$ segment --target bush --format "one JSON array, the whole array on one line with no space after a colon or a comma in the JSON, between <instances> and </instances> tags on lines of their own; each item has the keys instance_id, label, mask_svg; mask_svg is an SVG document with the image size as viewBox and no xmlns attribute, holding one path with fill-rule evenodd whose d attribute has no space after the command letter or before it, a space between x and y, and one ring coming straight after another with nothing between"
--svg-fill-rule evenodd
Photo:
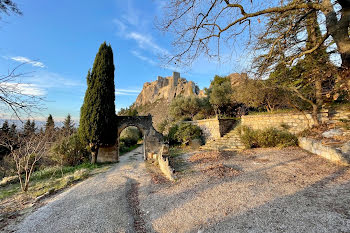
<instances>
[{"instance_id":1,"label":"bush","mask_svg":"<svg viewBox=\"0 0 350 233\"><path fill-rule=\"evenodd\" d=\"M73 166L81 163L85 160L89 158L89 154L84 143L82 143L78 135L77 134L73 134L67 138L64 138L55 143L51 149L51 155L53 160L61 165L68 166Z\"/></svg>"},{"instance_id":2,"label":"bush","mask_svg":"<svg viewBox=\"0 0 350 233\"><path fill-rule=\"evenodd\" d=\"M133 145L137 144L137 143L142 137L142 135L138 128L134 127L129 127L127 128L121 132L120 138L120 142L124 144L127 147L129 147Z\"/></svg>"},{"instance_id":3,"label":"bush","mask_svg":"<svg viewBox=\"0 0 350 233\"><path fill-rule=\"evenodd\" d=\"M240 136L242 141L246 148L271 147L282 147L293 146L297 145L298 140L296 136L284 130L280 130L273 128L269 128L262 130L254 130L248 127L242 127L241 129Z\"/></svg>"},{"instance_id":4,"label":"bush","mask_svg":"<svg viewBox=\"0 0 350 233\"><path fill-rule=\"evenodd\" d=\"M197 126L189 123L180 123L179 125L175 125L170 128L168 136L169 140L170 145L171 144L186 143L195 139L201 139L202 137L202 133L201 129Z\"/></svg>"}]
</instances>

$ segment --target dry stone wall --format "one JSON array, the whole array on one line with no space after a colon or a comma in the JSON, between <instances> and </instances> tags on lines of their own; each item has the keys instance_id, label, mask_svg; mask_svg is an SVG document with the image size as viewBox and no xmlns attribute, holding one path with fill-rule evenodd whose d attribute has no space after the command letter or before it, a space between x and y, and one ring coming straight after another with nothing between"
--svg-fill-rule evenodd
<instances>
[{"instance_id":1,"label":"dry stone wall","mask_svg":"<svg viewBox=\"0 0 350 233\"><path fill-rule=\"evenodd\" d=\"M281 114L268 114L250 115L242 116L241 123L243 126L247 126L253 129L263 129L271 127L279 129L287 129L292 133L298 133L312 126L313 122L311 114L293 113L285 113ZM350 119L350 110L346 111L345 110L339 111L333 111L333 112L325 110L319 114L319 118L321 122L328 123L333 123L342 119Z\"/></svg>"},{"instance_id":2,"label":"dry stone wall","mask_svg":"<svg viewBox=\"0 0 350 233\"><path fill-rule=\"evenodd\" d=\"M188 123L192 123L190 124L197 125L202 130L203 136L206 141L216 139L221 137L231 130L233 127L236 121L232 119L222 119L215 118L211 119L208 119L192 121L188 121Z\"/></svg>"}]
</instances>

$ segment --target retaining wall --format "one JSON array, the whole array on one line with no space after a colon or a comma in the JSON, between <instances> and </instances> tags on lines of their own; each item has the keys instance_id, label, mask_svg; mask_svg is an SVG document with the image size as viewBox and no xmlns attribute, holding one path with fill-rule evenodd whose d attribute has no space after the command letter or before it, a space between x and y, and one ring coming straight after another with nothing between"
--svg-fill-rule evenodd
<instances>
[{"instance_id":1,"label":"retaining wall","mask_svg":"<svg viewBox=\"0 0 350 233\"><path fill-rule=\"evenodd\" d=\"M310 127L314 124L312 117L310 113L306 114L291 112L292 113L268 114L250 115L242 116L241 123L243 126L247 126L253 129L263 129L271 127L279 129L287 129L292 133L298 133ZM323 110L318 116L321 122L328 123L333 123L338 121L342 119L350 119L350 110L346 111L342 110L342 111L333 111Z\"/></svg>"},{"instance_id":2,"label":"retaining wall","mask_svg":"<svg viewBox=\"0 0 350 233\"><path fill-rule=\"evenodd\" d=\"M196 125L201 128L205 141L222 137L224 135L232 129L236 121L233 119L223 119L214 118L210 119L206 119L193 121L189 121L187 122Z\"/></svg>"}]
</instances>

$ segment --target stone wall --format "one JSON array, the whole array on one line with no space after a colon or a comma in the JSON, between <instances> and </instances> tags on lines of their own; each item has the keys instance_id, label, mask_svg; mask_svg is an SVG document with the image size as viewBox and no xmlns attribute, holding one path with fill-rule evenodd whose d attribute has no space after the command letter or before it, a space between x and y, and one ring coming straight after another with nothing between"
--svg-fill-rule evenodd
<instances>
[{"instance_id":1,"label":"stone wall","mask_svg":"<svg viewBox=\"0 0 350 233\"><path fill-rule=\"evenodd\" d=\"M271 127L279 129L287 129L292 133L298 133L312 126L313 122L311 114L305 114L293 112L291 113L269 114L250 115L242 116L241 123L243 126L247 126L253 129L263 129ZM333 123L342 119L350 119L350 110L346 111L342 110L343 111L329 111L325 110L319 114L319 118L321 122L328 123Z\"/></svg>"},{"instance_id":2,"label":"stone wall","mask_svg":"<svg viewBox=\"0 0 350 233\"><path fill-rule=\"evenodd\" d=\"M299 141L299 146L304 149L312 153L316 154L325 158L333 162L335 162L344 165L349 165L350 163L350 154L346 151L341 148L337 148L327 145L323 145L321 141L309 138L303 137L302 137L298 139Z\"/></svg>"},{"instance_id":3,"label":"stone wall","mask_svg":"<svg viewBox=\"0 0 350 233\"><path fill-rule=\"evenodd\" d=\"M196 125L201 128L205 141L220 138L232 129L236 121L232 119L222 119L215 118L211 119L208 119L192 121L187 122Z\"/></svg>"}]
</instances>

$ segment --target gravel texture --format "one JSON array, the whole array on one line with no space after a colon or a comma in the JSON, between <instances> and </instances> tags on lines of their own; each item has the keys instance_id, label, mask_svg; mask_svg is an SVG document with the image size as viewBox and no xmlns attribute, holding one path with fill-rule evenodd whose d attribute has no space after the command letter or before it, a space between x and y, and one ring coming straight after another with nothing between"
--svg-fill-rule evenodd
<instances>
[{"instance_id":1,"label":"gravel texture","mask_svg":"<svg viewBox=\"0 0 350 233\"><path fill-rule=\"evenodd\" d=\"M121 157L119 163L107 172L88 179L82 182L53 198L45 205L26 218L17 228L16 232L43 232L47 233L62 232L135 232L134 227L134 219L132 206L136 206L126 197L132 195L135 199L135 195L129 193L135 189L133 184L140 183L146 184L151 181L149 176L145 176L147 173L142 154L142 146L135 150Z\"/></svg>"},{"instance_id":2,"label":"gravel texture","mask_svg":"<svg viewBox=\"0 0 350 233\"><path fill-rule=\"evenodd\" d=\"M203 154L199 155L199 161L192 156L183 157L189 163L187 171L178 174L179 180L173 185L164 184L153 188L151 196L146 193L140 195L141 208L150 212L147 216L148 222L154 232L308 232L350 232L350 168L336 165L320 157L306 152L298 148L288 148L284 149L260 149L250 150L236 154L232 153L230 157L217 156L218 159L203 159ZM240 171L238 175L216 176L209 173L203 173L203 170L216 164L222 164Z\"/></svg>"},{"instance_id":3,"label":"gravel texture","mask_svg":"<svg viewBox=\"0 0 350 233\"><path fill-rule=\"evenodd\" d=\"M174 183L160 179L153 166L143 162L140 148L121 157L121 161L108 172L91 178L52 198L49 203L26 218L18 227L18 232L183 232L327 232L350 232L350 168L334 164L320 157L306 152L298 148L274 149L257 149L217 156L210 154L199 154L183 155L181 165L186 168L177 173L178 180Z\"/></svg>"}]
</instances>

